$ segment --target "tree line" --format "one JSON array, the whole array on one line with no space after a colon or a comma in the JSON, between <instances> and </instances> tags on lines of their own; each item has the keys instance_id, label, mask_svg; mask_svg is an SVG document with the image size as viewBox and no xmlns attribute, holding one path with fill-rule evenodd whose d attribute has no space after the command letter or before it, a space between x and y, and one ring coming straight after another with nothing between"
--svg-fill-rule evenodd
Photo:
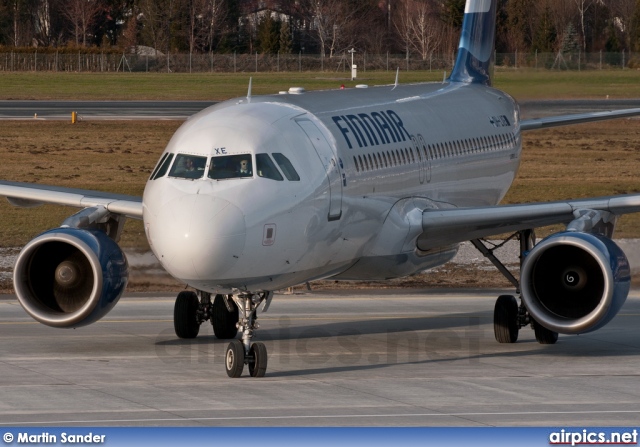
<instances>
[{"instance_id":1,"label":"tree line","mask_svg":"<svg viewBox=\"0 0 640 447\"><path fill-rule=\"evenodd\" d=\"M425 60L435 54L451 54L456 51L466 0L0 0L0 50L35 49L39 51L73 49L127 50L143 48L156 53L204 53L319 54L329 57L343 54L350 48L369 53L407 53ZM615 52L640 50L640 0L498 0L496 50L501 53L526 52Z\"/></svg>"}]
</instances>

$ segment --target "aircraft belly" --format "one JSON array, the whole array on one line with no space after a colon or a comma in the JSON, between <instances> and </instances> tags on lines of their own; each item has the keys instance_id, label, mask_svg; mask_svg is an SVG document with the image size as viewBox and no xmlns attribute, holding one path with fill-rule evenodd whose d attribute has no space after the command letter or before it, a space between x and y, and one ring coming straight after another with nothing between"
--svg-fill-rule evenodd
<instances>
[{"instance_id":1,"label":"aircraft belly","mask_svg":"<svg viewBox=\"0 0 640 447\"><path fill-rule=\"evenodd\" d=\"M418 256L415 251L395 255L379 256L372 256L360 258L351 268L342 273L331 278L337 280L385 280L412 275L440 266L452 260L455 256L458 250L458 245L430 251L429 253Z\"/></svg>"},{"instance_id":2,"label":"aircraft belly","mask_svg":"<svg viewBox=\"0 0 640 447\"><path fill-rule=\"evenodd\" d=\"M273 275L253 276L234 278L225 278L214 280L208 280L199 278L191 279L183 279L184 282L197 289L213 293L236 293L239 291L248 291L252 292L280 290L307 282L330 277L339 272L341 272L353 265L353 261L349 261L329 266L322 266L306 270L284 273L274 273Z\"/></svg>"}]
</instances>

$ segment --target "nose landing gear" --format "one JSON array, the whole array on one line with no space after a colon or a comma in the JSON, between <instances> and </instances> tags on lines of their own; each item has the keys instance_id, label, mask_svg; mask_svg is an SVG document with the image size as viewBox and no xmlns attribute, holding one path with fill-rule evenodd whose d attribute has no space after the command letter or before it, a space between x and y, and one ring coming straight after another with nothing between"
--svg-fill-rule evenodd
<instances>
[{"instance_id":1,"label":"nose landing gear","mask_svg":"<svg viewBox=\"0 0 640 447\"><path fill-rule=\"evenodd\" d=\"M254 333L259 327L257 320L257 310L260 304L265 303L263 311L267 310L273 295L272 292L257 294L244 294L232 297L239 310L239 320L237 326L242 333L242 341L238 340L234 340L229 344L225 353L225 365L228 376L234 378L240 377L243 371L245 363L249 365L249 372L252 377L264 377L267 367L267 350L264 344L259 342L251 343Z\"/></svg>"}]
</instances>

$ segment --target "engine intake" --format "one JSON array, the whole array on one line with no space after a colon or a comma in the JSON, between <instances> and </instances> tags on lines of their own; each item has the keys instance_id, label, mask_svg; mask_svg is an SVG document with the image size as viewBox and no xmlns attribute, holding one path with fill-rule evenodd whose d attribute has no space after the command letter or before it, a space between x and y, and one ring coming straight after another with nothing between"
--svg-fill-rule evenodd
<instances>
[{"instance_id":1,"label":"engine intake","mask_svg":"<svg viewBox=\"0 0 640 447\"><path fill-rule=\"evenodd\" d=\"M38 321L49 326L66 328L84 326L94 322L106 315L118 301L126 286L128 278L128 266L126 258L119 246L103 232L70 228L59 228L45 232L28 243L19 254L14 269L14 288L19 301L28 314Z\"/></svg>"},{"instance_id":2,"label":"engine intake","mask_svg":"<svg viewBox=\"0 0 640 447\"><path fill-rule=\"evenodd\" d=\"M577 334L593 331L605 325L616 315L626 300L630 286L630 270L628 261L622 250L610 239L600 235L576 232L562 232L550 236L534 247L524 260L521 272L521 284L523 301L531 316L543 326L558 333Z\"/></svg>"}]
</instances>

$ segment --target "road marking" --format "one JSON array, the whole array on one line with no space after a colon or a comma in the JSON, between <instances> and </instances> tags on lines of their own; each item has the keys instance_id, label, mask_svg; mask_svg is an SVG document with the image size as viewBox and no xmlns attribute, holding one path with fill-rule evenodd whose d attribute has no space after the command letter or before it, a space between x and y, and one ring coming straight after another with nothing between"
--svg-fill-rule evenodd
<instances>
[{"instance_id":1,"label":"road marking","mask_svg":"<svg viewBox=\"0 0 640 447\"><path fill-rule=\"evenodd\" d=\"M231 421L281 420L339 419L350 418L356 419L371 418L395 418L418 417L455 417L508 416L562 415L573 415L632 414L640 414L640 410L611 410L607 411L589 410L575 411L551 411L529 412L474 412L452 413L409 413L387 414L362 414L320 415L261 416L204 417L164 418L126 419L108 419L82 420L22 421L0 422L0 426L13 426L49 424L62 425L86 423L90 424L125 423L179 422L190 421L198 422L215 421ZM174 410L155 410L159 412L170 412Z\"/></svg>"}]
</instances>

